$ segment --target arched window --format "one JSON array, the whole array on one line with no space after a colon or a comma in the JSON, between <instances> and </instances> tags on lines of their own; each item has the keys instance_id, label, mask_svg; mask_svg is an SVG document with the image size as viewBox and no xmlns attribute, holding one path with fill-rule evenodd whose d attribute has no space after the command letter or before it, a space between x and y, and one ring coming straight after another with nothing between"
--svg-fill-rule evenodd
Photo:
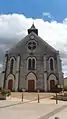
<instances>
[{"instance_id":1,"label":"arched window","mask_svg":"<svg viewBox=\"0 0 67 119\"><path fill-rule=\"evenodd\" d=\"M32 62L32 68L34 71L35 67L35 59L33 57Z\"/></svg>"},{"instance_id":2,"label":"arched window","mask_svg":"<svg viewBox=\"0 0 67 119\"><path fill-rule=\"evenodd\" d=\"M50 62L50 69L53 70L53 59L51 57Z\"/></svg>"},{"instance_id":3,"label":"arched window","mask_svg":"<svg viewBox=\"0 0 67 119\"><path fill-rule=\"evenodd\" d=\"M28 59L28 70L35 70L36 68L36 59L33 57L32 57Z\"/></svg>"},{"instance_id":4,"label":"arched window","mask_svg":"<svg viewBox=\"0 0 67 119\"><path fill-rule=\"evenodd\" d=\"M28 70L31 70L32 63L30 58L28 61Z\"/></svg>"},{"instance_id":5,"label":"arched window","mask_svg":"<svg viewBox=\"0 0 67 119\"><path fill-rule=\"evenodd\" d=\"M14 59L11 59L10 68L10 73L13 73L13 69L14 63Z\"/></svg>"}]
</instances>

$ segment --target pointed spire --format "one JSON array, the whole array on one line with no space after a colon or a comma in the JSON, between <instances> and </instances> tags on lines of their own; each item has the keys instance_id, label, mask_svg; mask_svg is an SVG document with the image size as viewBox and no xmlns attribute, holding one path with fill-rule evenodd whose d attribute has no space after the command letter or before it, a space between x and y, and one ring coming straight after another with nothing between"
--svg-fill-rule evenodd
<instances>
[{"instance_id":1,"label":"pointed spire","mask_svg":"<svg viewBox=\"0 0 67 119\"><path fill-rule=\"evenodd\" d=\"M28 29L28 34L30 34L32 32L36 33L38 36L38 29L35 28L34 21L30 29Z\"/></svg>"},{"instance_id":2,"label":"pointed spire","mask_svg":"<svg viewBox=\"0 0 67 119\"><path fill-rule=\"evenodd\" d=\"M36 29L34 23L34 21L31 27L31 29Z\"/></svg>"}]
</instances>

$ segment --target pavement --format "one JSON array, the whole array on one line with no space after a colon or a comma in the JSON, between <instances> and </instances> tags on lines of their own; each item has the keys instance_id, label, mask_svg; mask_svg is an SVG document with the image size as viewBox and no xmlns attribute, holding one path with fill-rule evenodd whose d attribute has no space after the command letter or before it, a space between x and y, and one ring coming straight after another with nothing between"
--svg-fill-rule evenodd
<instances>
[{"instance_id":1,"label":"pavement","mask_svg":"<svg viewBox=\"0 0 67 119\"><path fill-rule=\"evenodd\" d=\"M67 108L62 111L49 118L50 119L55 119L55 117L58 117L58 119L67 119Z\"/></svg>"},{"instance_id":2,"label":"pavement","mask_svg":"<svg viewBox=\"0 0 67 119\"><path fill-rule=\"evenodd\" d=\"M58 104L54 104L56 103L55 100L52 100L48 98L42 99L41 99L39 104L37 101L38 100L28 100L24 99L22 103L22 100L19 98L14 97L11 97L7 98L7 100L1 101L0 102L0 119L54 119L55 117L59 117L61 119L66 119L67 115L67 101L63 102L65 101L58 101Z\"/></svg>"}]
</instances>

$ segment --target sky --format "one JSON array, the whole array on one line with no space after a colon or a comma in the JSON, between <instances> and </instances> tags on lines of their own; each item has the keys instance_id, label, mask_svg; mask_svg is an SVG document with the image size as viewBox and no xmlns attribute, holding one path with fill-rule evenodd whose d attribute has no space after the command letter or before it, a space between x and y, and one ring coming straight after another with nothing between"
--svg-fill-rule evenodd
<instances>
[{"instance_id":1,"label":"sky","mask_svg":"<svg viewBox=\"0 0 67 119\"><path fill-rule=\"evenodd\" d=\"M1 69L3 61L5 51L12 47L15 44L25 36L26 36L27 32L27 29L31 27L31 26L34 21L35 27L39 29L39 36L40 36L47 42L57 50L61 51L60 52L60 56L62 61L62 67L64 74L64 76L67 76L67 0L0 0L0 69Z\"/></svg>"},{"instance_id":2,"label":"sky","mask_svg":"<svg viewBox=\"0 0 67 119\"><path fill-rule=\"evenodd\" d=\"M66 19L67 13L66 14L67 8L67 0L0 0L0 13L3 14L7 14L14 13L23 14L27 17L40 18L44 17L42 15L43 12L47 12L45 13L49 12L56 20L60 22L61 21L62 22L65 17Z\"/></svg>"}]
</instances>

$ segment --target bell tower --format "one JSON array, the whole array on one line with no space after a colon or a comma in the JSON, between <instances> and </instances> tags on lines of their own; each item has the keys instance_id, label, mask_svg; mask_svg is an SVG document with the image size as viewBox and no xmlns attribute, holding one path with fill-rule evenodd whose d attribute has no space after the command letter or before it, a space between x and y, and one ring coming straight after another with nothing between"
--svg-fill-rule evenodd
<instances>
[{"instance_id":1,"label":"bell tower","mask_svg":"<svg viewBox=\"0 0 67 119\"><path fill-rule=\"evenodd\" d=\"M38 35L38 29L36 29L34 24L34 22L29 30L28 28L28 33L29 35L32 31L33 32Z\"/></svg>"}]
</instances>

